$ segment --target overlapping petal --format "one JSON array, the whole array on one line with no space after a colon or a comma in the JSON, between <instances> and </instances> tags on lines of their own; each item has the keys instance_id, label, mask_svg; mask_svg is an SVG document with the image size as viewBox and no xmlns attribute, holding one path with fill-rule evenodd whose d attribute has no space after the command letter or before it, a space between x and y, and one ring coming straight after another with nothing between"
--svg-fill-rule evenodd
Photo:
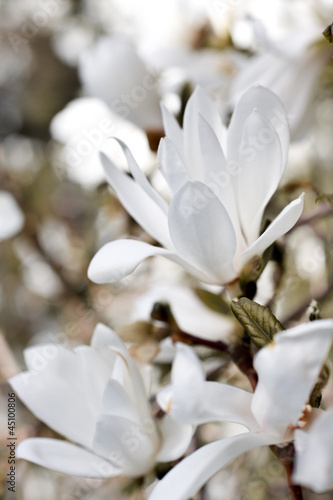
<instances>
[{"instance_id":1,"label":"overlapping petal","mask_svg":"<svg viewBox=\"0 0 333 500\"><path fill-rule=\"evenodd\" d=\"M234 229L227 211L209 187L199 181L186 183L177 192L171 202L169 210L169 229L173 244L182 257L215 279L217 283L230 281L236 277L232 262L236 251L236 238Z\"/></svg>"},{"instance_id":2,"label":"overlapping petal","mask_svg":"<svg viewBox=\"0 0 333 500\"><path fill-rule=\"evenodd\" d=\"M115 191L119 199L131 216L150 234L167 248L172 249L172 244L169 236L166 213L146 191L136 182L118 169L105 154L101 152L100 156L107 180Z\"/></svg>"},{"instance_id":3,"label":"overlapping petal","mask_svg":"<svg viewBox=\"0 0 333 500\"><path fill-rule=\"evenodd\" d=\"M333 409L331 408L325 412L314 422L312 426L307 432L300 430L295 430L295 436L296 460L292 478L295 484L300 484L309 488L318 493L320 493L333 488Z\"/></svg>"},{"instance_id":4,"label":"overlapping petal","mask_svg":"<svg viewBox=\"0 0 333 500\"><path fill-rule=\"evenodd\" d=\"M263 430L272 434L283 435L289 426L295 426L300 417L315 384L332 342L333 334L333 320L321 320L298 326L275 335L274 340L270 345L259 351L254 360L254 366L260 378L252 401L252 411L257 420L261 425Z\"/></svg>"},{"instance_id":5,"label":"overlapping petal","mask_svg":"<svg viewBox=\"0 0 333 500\"><path fill-rule=\"evenodd\" d=\"M31 438L23 441L17 448L17 458L21 458L50 469L63 473L75 476L94 478L104 478L116 476L121 474L121 470L110 462L79 446L63 441L57 439L43 438Z\"/></svg>"},{"instance_id":6,"label":"overlapping petal","mask_svg":"<svg viewBox=\"0 0 333 500\"><path fill-rule=\"evenodd\" d=\"M30 371L19 374L10 379L11 386L22 401L38 418L50 427L67 438L85 446L90 447L92 443L95 421L93 412L85 397L83 388L78 356L74 352L60 346L49 345L49 350L40 348L28 348L28 355Z\"/></svg>"}]
</instances>

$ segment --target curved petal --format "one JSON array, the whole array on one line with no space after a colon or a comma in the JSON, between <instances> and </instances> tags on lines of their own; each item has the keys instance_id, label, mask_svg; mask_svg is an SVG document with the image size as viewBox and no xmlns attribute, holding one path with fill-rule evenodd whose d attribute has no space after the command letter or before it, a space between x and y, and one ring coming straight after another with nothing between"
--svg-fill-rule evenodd
<instances>
[{"instance_id":1,"label":"curved petal","mask_svg":"<svg viewBox=\"0 0 333 500\"><path fill-rule=\"evenodd\" d=\"M211 126L203 116L199 113L198 122L199 138L203 164L204 168L204 177L205 183L214 193L219 199L226 209L235 228L240 232L238 220L237 208L235 202L235 195L233 186L230 175L227 170L227 164L225 156L220 143L214 131Z\"/></svg>"},{"instance_id":2,"label":"curved petal","mask_svg":"<svg viewBox=\"0 0 333 500\"><path fill-rule=\"evenodd\" d=\"M115 191L120 201L129 214L133 217L142 228L150 234L158 241L167 248L173 248L168 229L166 214L156 202L147 193L143 188L127 175L120 171L104 153L100 153L100 157L105 173L107 180Z\"/></svg>"},{"instance_id":3,"label":"curved petal","mask_svg":"<svg viewBox=\"0 0 333 500\"><path fill-rule=\"evenodd\" d=\"M161 107L162 113L163 123L166 136L172 141L176 148L182 160L185 160L184 145L184 138L183 131L179 125L176 119L170 111L166 107L162 102Z\"/></svg>"},{"instance_id":4,"label":"curved petal","mask_svg":"<svg viewBox=\"0 0 333 500\"><path fill-rule=\"evenodd\" d=\"M161 462L167 462L175 460L182 456L187 449L192 439L194 431L194 426L186 424L184 425L177 422L168 415L167 415L158 423L158 427L162 436L162 445L156 457L156 461Z\"/></svg>"},{"instance_id":5,"label":"curved petal","mask_svg":"<svg viewBox=\"0 0 333 500\"><path fill-rule=\"evenodd\" d=\"M218 280L215 277L208 274L192 265L176 254L161 247L156 247L144 242L135 240L127 239L129 240L118 240L105 244L96 254L89 265L88 272L88 277L94 282L99 284L104 283L111 283L122 279L134 271L139 264L148 257L155 256L162 256L178 264L190 273L195 275L201 280L208 283L218 284Z\"/></svg>"},{"instance_id":6,"label":"curved petal","mask_svg":"<svg viewBox=\"0 0 333 500\"><path fill-rule=\"evenodd\" d=\"M227 211L212 191L201 182L188 182L177 191L172 200L169 210L169 228L171 237L175 247L182 257L187 260L210 276L214 276L223 284L233 280L236 275L232 263L236 248L236 238L232 223Z\"/></svg>"},{"instance_id":7,"label":"curved petal","mask_svg":"<svg viewBox=\"0 0 333 500\"><path fill-rule=\"evenodd\" d=\"M146 422L141 425L134 421L122 417L107 415L102 415L97 423L93 446L94 451L98 454L108 459L122 469L123 474L132 477L138 477L148 472L153 467L155 460L156 446L152 439L150 439L150 434L154 435L156 431L154 421Z\"/></svg>"},{"instance_id":8,"label":"curved petal","mask_svg":"<svg viewBox=\"0 0 333 500\"><path fill-rule=\"evenodd\" d=\"M305 405L316 382L322 366L328 354L332 342L333 332L333 320L319 320L298 326L275 335L273 342L259 351L254 360L254 366L260 378L252 401L252 411L258 421L266 432L282 436L290 425L295 426L300 418Z\"/></svg>"},{"instance_id":9,"label":"curved petal","mask_svg":"<svg viewBox=\"0 0 333 500\"><path fill-rule=\"evenodd\" d=\"M60 346L49 345L28 349L29 364L32 369L28 372L21 373L13 377L9 381L14 390L27 407L42 421L56 431L71 440L90 448L91 447L95 425L95 419L90 405L86 399L81 374L79 357L73 352Z\"/></svg>"},{"instance_id":10,"label":"curved petal","mask_svg":"<svg viewBox=\"0 0 333 500\"><path fill-rule=\"evenodd\" d=\"M156 247L144 242L129 239L127 240L117 240L106 244L96 253L91 262L88 269L88 277L94 282L99 284L104 283L111 283L122 279L134 271L141 262L150 256L161 255L167 257L174 254L160 247Z\"/></svg>"},{"instance_id":11,"label":"curved petal","mask_svg":"<svg viewBox=\"0 0 333 500\"><path fill-rule=\"evenodd\" d=\"M176 353L172 368L171 384L158 393L157 400L161 408L172 416L176 420L182 423L197 425L204 423L216 421L234 422L244 425L249 429L254 432L260 429L251 411L251 405L253 394L238 388L215 382L206 382L200 361L193 349L179 341L176 345Z\"/></svg>"},{"instance_id":12,"label":"curved petal","mask_svg":"<svg viewBox=\"0 0 333 500\"><path fill-rule=\"evenodd\" d=\"M158 160L158 164L164 177L168 184L172 193L175 193L183 184L189 180L187 173L186 168L180 156L174 143L170 139L166 137L161 139L159 145L157 158Z\"/></svg>"},{"instance_id":13,"label":"curved petal","mask_svg":"<svg viewBox=\"0 0 333 500\"><path fill-rule=\"evenodd\" d=\"M154 190L146 177L139 167L130 150L126 144L121 140L115 137L112 139L116 140L122 149L125 155L129 169L134 179L137 183L146 193L162 210L166 215L168 210L168 205L164 199Z\"/></svg>"},{"instance_id":14,"label":"curved petal","mask_svg":"<svg viewBox=\"0 0 333 500\"><path fill-rule=\"evenodd\" d=\"M187 457L172 469L157 485L150 496L149 500L182 500L187 500L201 488L211 477L237 457L250 450L259 446L268 445L278 442L274 437L263 434L244 433L239 435L217 441L204 446Z\"/></svg>"},{"instance_id":15,"label":"curved petal","mask_svg":"<svg viewBox=\"0 0 333 500\"><path fill-rule=\"evenodd\" d=\"M237 197L239 214L244 235L249 246L259 235L261 221L264 210L268 202L275 191L280 181L282 173L282 153L280 140L276 132L268 120L257 111L259 110L254 110L247 118L243 125L238 160L240 172L233 177Z\"/></svg>"},{"instance_id":16,"label":"curved petal","mask_svg":"<svg viewBox=\"0 0 333 500\"><path fill-rule=\"evenodd\" d=\"M91 343L90 341L91 346L97 349L100 349L106 346L111 346L115 347L119 350L127 351L127 348L117 334L110 328L104 324L98 323L95 328L92 336Z\"/></svg>"},{"instance_id":17,"label":"curved petal","mask_svg":"<svg viewBox=\"0 0 333 500\"><path fill-rule=\"evenodd\" d=\"M188 175L192 181L204 181L204 174L201 154L200 149L198 121L199 113L204 117L211 126L219 139L223 142L226 132L222 125L220 116L215 105L205 92L198 86L197 86L187 103L184 114L183 125L186 163L189 167Z\"/></svg>"},{"instance_id":18,"label":"curved petal","mask_svg":"<svg viewBox=\"0 0 333 500\"><path fill-rule=\"evenodd\" d=\"M103 411L103 398L109 380L112 375L115 360L104 359L97 350L89 346L79 346L74 350L79 359L79 365L83 395L90 410L96 420Z\"/></svg>"},{"instance_id":19,"label":"curved petal","mask_svg":"<svg viewBox=\"0 0 333 500\"><path fill-rule=\"evenodd\" d=\"M109 415L117 416L132 420L133 421L138 421L138 416L137 411L133 403L121 384L116 380L109 380L106 386L103 396L103 402L104 412Z\"/></svg>"},{"instance_id":20,"label":"curved petal","mask_svg":"<svg viewBox=\"0 0 333 500\"><path fill-rule=\"evenodd\" d=\"M176 347L176 355L172 366L171 379L173 390L173 394L171 402L171 414L174 419L183 423L195 423L195 416L199 409L201 403L200 398L205 381L205 377L202 366L199 359L196 355L192 348L178 341Z\"/></svg>"},{"instance_id":21,"label":"curved petal","mask_svg":"<svg viewBox=\"0 0 333 500\"><path fill-rule=\"evenodd\" d=\"M279 136L282 150L282 170L284 169L287 160L289 145L289 128L286 113L283 104L277 95L267 88L257 85L247 90L242 96L235 107L228 130L228 161L238 161L238 156L241 139L241 131L246 120L255 108L266 120L268 120Z\"/></svg>"},{"instance_id":22,"label":"curved petal","mask_svg":"<svg viewBox=\"0 0 333 500\"><path fill-rule=\"evenodd\" d=\"M292 478L294 483L303 485L318 493L320 493L333 488L333 408L323 413L314 423L308 432L296 429L295 434L296 460Z\"/></svg>"},{"instance_id":23,"label":"curved petal","mask_svg":"<svg viewBox=\"0 0 333 500\"><path fill-rule=\"evenodd\" d=\"M242 254L241 259L242 264L244 264L250 260L255 255L260 255L274 242L289 231L293 227L300 217L302 213L304 204L304 192L300 197L288 204L276 218L272 222L261 236Z\"/></svg>"},{"instance_id":24,"label":"curved petal","mask_svg":"<svg viewBox=\"0 0 333 500\"><path fill-rule=\"evenodd\" d=\"M73 444L55 439L43 438L31 438L23 441L17 448L17 458L24 459L55 471L74 476L97 478L113 477L121 474L121 470L109 462L90 452Z\"/></svg>"}]
</instances>

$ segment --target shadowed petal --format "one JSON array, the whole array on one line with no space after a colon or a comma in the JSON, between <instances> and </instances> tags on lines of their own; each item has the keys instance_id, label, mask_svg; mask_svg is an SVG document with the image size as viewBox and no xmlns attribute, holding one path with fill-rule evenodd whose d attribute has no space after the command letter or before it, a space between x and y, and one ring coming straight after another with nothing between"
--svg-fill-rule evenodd
<instances>
[{"instance_id":1,"label":"shadowed petal","mask_svg":"<svg viewBox=\"0 0 333 500\"><path fill-rule=\"evenodd\" d=\"M105 173L107 180L115 191L120 201L129 214L136 220L138 224L162 244L167 248L172 248L172 243L170 239L167 222L167 217L165 211L149 196L145 190L131 178L119 170L104 153L100 153L100 157Z\"/></svg>"},{"instance_id":2,"label":"shadowed petal","mask_svg":"<svg viewBox=\"0 0 333 500\"><path fill-rule=\"evenodd\" d=\"M234 279L236 275L232 263L236 248L236 236L229 216L223 205L209 188L200 182L188 182L181 187L173 197L169 210L169 224L170 234L175 247L183 258L209 275L216 277L216 281L220 280L220 285Z\"/></svg>"},{"instance_id":3,"label":"shadowed petal","mask_svg":"<svg viewBox=\"0 0 333 500\"><path fill-rule=\"evenodd\" d=\"M17 457L26 460L55 471L74 476L97 478L103 478L116 476L121 474L121 470L109 462L90 452L73 444L55 439L43 438L31 438L23 441L19 446L17 450Z\"/></svg>"},{"instance_id":4,"label":"shadowed petal","mask_svg":"<svg viewBox=\"0 0 333 500\"><path fill-rule=\"evenodd\" d=\"M300 484L309 488L318 493L320 493L333 488L333 408L323 413L314 423L308 432L300 430L295 430L295 437L296 459L292 478L295 484Z\"/></svg>"},{"instance_id":5,"label":"shadowed petal","mask_svg":"<svg viewBox=\"0 0 333 500\"><path fill-rule=\"evenodd\" d=\"M305 405L316 382L322 366L328 354L333 335L333 320L319 320L298 326L275 335L273 342L259 351L254 360L254 366L260 378L252 400L252 411L258 421L262 426L264 431L282 436L290 425L294 426L300 418Z\"/></svg>"}]
</instances>

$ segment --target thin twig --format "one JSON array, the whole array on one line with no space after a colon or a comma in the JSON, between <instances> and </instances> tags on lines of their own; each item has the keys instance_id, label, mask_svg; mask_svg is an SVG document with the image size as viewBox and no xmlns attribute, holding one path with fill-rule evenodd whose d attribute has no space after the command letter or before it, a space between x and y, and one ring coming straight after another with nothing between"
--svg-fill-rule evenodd
<instances>
[{"instance_id":1,"label":"thin twig","mask_svg":"<svg viewBox=\"0 0 333 500\"><path fill-rule=\"evenodd\" d=\"M313 299L318 302L320 302L327 298L327 296L331 294L333 291L333 280L326 288L313 297L307 299L281 321L283 325L287 326L290 322L297 320L306 310L310 304L312 299Z\"/></svg>"}]
</instances>

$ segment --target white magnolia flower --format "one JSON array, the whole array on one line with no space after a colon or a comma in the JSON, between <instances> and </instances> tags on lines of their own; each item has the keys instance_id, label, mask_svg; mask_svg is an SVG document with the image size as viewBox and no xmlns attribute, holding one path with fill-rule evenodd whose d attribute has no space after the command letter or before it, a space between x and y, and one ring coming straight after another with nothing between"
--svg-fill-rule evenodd
<instances>
[{"instance_id":1,"label":"white magnolia flower","mask_svg":"<svg viewBox=\"0 0 333 500\"><path fill-rule=\"evenodd\" d=\"M0 191L0 241L10 238L19 232L20 232L24 224L24 216L20 208L14 198L9 192L5 191Z\"/></svg>"},{"instance_id":2,"label":"white magnolia flower","mask_svg":"<svg viewBox=\"0 0 333 500\"><path fill-rule=\"evenodd\" d=\"M314 410L307 404L311 393L331 345L333 334L333 320L321 320L296 327L277 334L272 343L259 351L254 360L254 366L260 379L254 393L250 393L239 388L214 382L206 382L198 359L191 348L182 344L177 345L178 352L172 370L172 384L161 391L158 396L159 405L181 423L201 424L212 421L234 422L245 426L244 433L207 444L187 457L171 470L157 486L151 495L150 500L187 500L212 476L231 461L243 453L258 446L282 443L293 439L295 429L297 451L295 480L302 479L307 485L305 475L310 468L309 461L310 451L306 449L306 442L311 439L315 440L324 434L320 427L320 422L327 419L325 429L332 420L331 412L324 413L324 418L321 410ZM317 480L313 471L309 477L308 484L320 491L333 481L332 450L327 451L327 444L316 444L319 453L315 455L319 463L317 470L323 465L324 469ZM296 429L310 427L312 420L316 420L308 436ZM330 428L328 440L332 441L332 432ZM323 456L318 455L323 450Z\"/></svg>"},{"instance_id":3,"label":"white magnolia flower","mask_svg":"<svg viewBox=\"0 0 333 500\"><path fill-rule=\"evenodd\" d=\"M192 438L192 426L177 423L169 416L159 421L154 421L149 408L148 399L143 379L138 368L122 342L114 332L104 325L97 325L90 346L77 346L73 351L58 345L44 345L28 348L25 352L25 359L29 370L10 379L10 383L19 397L40 420L72 442L46 438L32 438L22 441L17 450L17 456L53 470L76 476L95 477L110 477L122 474L132 477L144 475L152 469L157 461L170 461L182 456Z\"/></svg>"},{"instance_id":4,"label":"white magnolia flower","mask_svg":"<svg viewBox=\"0 0 333 500\"><path fill-rule=\"evenodd\" d=\"M204 282L219 285L236 280L244 264L254 256L260 255L277 239L291 229L300 216L303 208L303 195L289 204L259 237L265 207L276 190L286 165L289 141L288 126L284 109L279 99L270 90L256 86L245 93L235 108L228 131L224 126L213 103L200 88L196 89L186 106L183 131L179 126L174 117L163 107L164 125L167 137L161 140L158 153L159 165L172 193L170 206L153 189L139 168L127 146L118 140L126 156L133 180L121 172L105 155L100 154L107 179L131 216L165 248L157 247L134 240L120 240L106 244L92 260L87 276L97 283L112 282L122 278L132 272L142 260L153 255L161 255L179 264Z\"/></svg>"}]
</instances>

